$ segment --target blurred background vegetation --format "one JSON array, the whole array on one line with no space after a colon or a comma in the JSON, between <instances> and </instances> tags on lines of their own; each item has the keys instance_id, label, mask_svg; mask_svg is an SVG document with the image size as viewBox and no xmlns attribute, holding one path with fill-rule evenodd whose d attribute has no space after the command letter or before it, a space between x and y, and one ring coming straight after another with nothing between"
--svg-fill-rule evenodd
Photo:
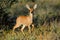
<instances>
[{"instance_id":1,"label":"blurred background vegetation","mask_svg":"<svg viewBox=\"0 0 60 40\"><path fill-rule=\"evenodd\" d=\"M60 40L60 0L0 0L0 40ZM18 34L15 34L11 33L12 29L16 22L15 22L17 17L21 15L26 15L24 16L29 15L29 10L24 6L27 4L34 6L32 5L37 4L38 5L36 10L34 10L34 14L32 15L34 15L33 19L34 17L33 22L35 26L34 31L30 34L28 34L28 31L27 33L25 28L25 31L24 31L26 35L25 36L20 32L15 32ZM12 36L12 34L13 34L13 35Z\"/></svg>"}]
</instances>

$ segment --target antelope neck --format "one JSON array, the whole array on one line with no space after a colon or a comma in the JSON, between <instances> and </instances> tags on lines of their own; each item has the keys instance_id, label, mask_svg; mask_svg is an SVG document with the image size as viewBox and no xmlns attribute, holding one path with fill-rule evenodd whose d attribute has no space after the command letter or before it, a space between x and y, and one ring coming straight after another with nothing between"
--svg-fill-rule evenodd
<instances>
[{"instance_id":1,"label":"antelope neck","mask_svg":"<svg viewBox=\"0 0 60 40\"><path fill-rule=\"evenodd\" d=\"M32 20L33 17L33 13L32 15L31 11L29 15Z\"/></svg>"}]
</instances>

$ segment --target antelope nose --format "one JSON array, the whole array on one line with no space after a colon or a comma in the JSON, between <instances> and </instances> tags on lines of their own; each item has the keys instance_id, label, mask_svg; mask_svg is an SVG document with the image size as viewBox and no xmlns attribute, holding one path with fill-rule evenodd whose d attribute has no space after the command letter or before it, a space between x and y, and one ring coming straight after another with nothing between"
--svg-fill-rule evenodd
<instances>
[{"instance_id":1,"label":"antelope nose","mask_svg":"<svg viewBox=\"0 0 60 40\"><path fill-rule=\"evenodd\" d=\"M33 9L30 9L31 14L33 11Z\"/></svg>"}]
</instances>

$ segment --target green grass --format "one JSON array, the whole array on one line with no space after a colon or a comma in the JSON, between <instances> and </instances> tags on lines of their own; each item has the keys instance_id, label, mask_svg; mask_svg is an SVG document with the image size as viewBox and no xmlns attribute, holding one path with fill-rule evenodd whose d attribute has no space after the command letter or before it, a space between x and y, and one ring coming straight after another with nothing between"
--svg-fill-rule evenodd
<instances>
[{"instance_id":1,"label":"green grass","mask_svg":"<svg viewBox=\"0 0 60 40\"><path fill-rule=\"evenodd\" d=\"M24 30L25 35L23 35L21 31L17 32L19 31L15 32L11 31L13 30L9 31L4 31L1 33L0 34L0 40L60 40L60 26L59 25L60 23L58 23L54 22L53 24L52 22L50 26L46 25L45 26L41 26L38 28L34 28L34 30L31 34L27 33L29 32L25 30L27 29Z\"/></svg>"}]
</instances>

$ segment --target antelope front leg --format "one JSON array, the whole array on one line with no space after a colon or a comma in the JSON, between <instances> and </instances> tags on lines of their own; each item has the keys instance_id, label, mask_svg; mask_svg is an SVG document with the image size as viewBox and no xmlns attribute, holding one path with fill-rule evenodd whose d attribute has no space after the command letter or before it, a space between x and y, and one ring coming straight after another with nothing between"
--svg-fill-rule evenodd
<instances>
[{"instance_id":1,"label":"antelope front leg","mask_svg":"<svg viewBox=\"0 0 60 40\"><path fill-rule=\"evenodd\" d=\"M31 29L29 24L28 28L28 32L31 33Z\"/></svg>"},{"instance_id":2,"label":"antelope front leg","mask_svg":"<svg viewBox=\"0 0 60 40\"><path fill-rule=\"evenodd\" d=\"M23 25L22 29L21 27L21 31L24 35L23 29L24 31L25 25Z\"/></svg>"},{"instance_id":3,"label":"antelope front leg","mask_svg":"<svg viewBox=\"0 0 60 40\"><path fill-rule=\"evenodd\" d=\"M35 30L34 29L34 24L32 24L32 30L31 31Z\"/></svg>"}]
</instances>

